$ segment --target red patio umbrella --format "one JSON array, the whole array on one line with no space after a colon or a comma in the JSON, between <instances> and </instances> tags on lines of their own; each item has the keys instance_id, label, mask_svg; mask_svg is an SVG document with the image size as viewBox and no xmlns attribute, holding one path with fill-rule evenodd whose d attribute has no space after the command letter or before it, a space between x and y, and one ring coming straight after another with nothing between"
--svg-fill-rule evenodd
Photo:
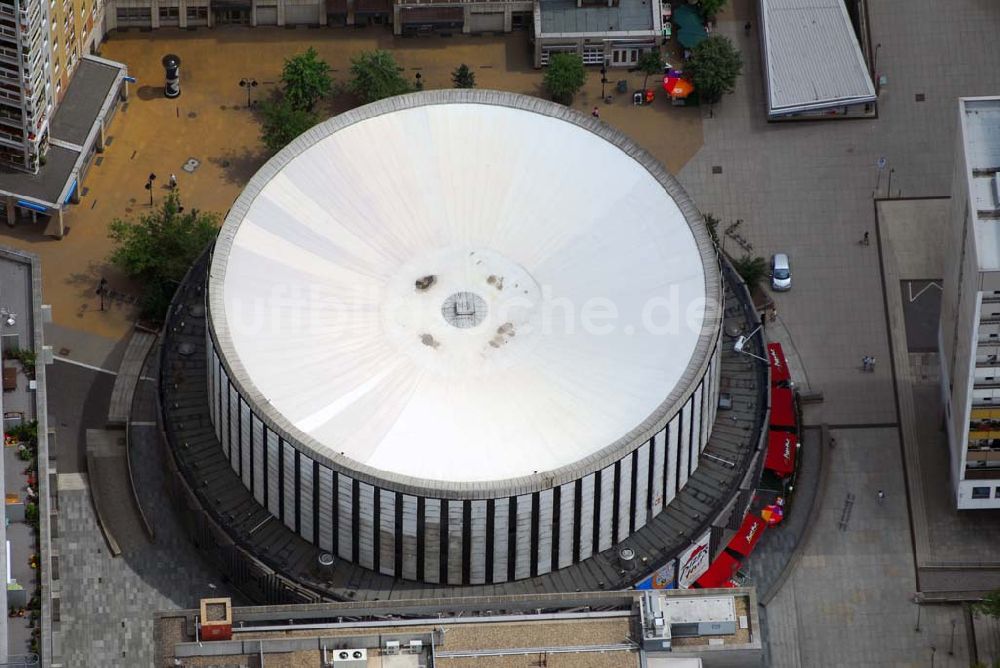
<instances>
[{"instance_id":1,"label":"red patio umbrella","mask_svg":"<svg viewBox=\"0 0 1000 668\"><path fill-rule=\"evenodd\" d=\"M674 98L683 99L687 97L693 92L694 88L693 83L674 74L664 76L663 83L663 87L667 94Z\"/></svg>"}]
</instances>

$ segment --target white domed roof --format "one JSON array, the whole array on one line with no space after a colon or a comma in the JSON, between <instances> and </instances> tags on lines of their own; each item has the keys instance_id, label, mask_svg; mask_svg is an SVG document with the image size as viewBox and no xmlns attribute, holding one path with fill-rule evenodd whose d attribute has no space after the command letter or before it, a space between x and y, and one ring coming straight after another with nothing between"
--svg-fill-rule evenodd
<instances>
[{"instance_id":1,"label":"white domed roof","mask_svg":"<svg viewBox=\"0 0 1000 668\"><path fill-rule=\"evenodd\" d=\"M436 481L473 482L507 479L561 468L601 451L649 419L682 380L703 330L707 271L690 225L662 183L622 149L585 127L550 116L495 104L458 102L411 107L368 117L330 132L316 127L317 140L267 174L270 162L248 187L249 205L229 217L212 270L212 319L231 367L285 423L311 437L310 446L387 472Z\"/></svg>"}]
</instances>

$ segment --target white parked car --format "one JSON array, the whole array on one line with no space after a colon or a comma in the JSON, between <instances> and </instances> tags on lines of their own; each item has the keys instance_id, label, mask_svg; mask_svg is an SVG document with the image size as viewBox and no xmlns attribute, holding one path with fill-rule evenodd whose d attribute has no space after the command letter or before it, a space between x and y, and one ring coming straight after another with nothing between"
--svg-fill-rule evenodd
<instances>
[{"instance_id":1,"label":"white parked car","mask_svg":"<svg viewBox=\"0 0 1000 668\"><path fill-rule=\"evenodd\" d=\"M787 255L783 253L779 253L772 256L771 261L771 285L773 290L778 291L788 291L791 287L791 276L789 259Z\"/></svg>"}]
</instances>

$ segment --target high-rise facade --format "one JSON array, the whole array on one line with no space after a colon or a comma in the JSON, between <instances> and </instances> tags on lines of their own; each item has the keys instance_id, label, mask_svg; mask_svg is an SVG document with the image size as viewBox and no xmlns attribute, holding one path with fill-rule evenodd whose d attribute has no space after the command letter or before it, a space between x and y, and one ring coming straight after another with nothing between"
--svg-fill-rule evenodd
<instances>
[{"instance_id":1,"label":"high-rise facade","mask_svg":"<svg viewBox=\"0 0 1000 668\"><path fill-rule=\"evenodd\" d=\"M0 165L36 173L44 157L48 143L48 125L53 107L51 76L51 59L48 0L0 0Z\"/></svg>"},{"instance_id":2,"label":"high-rise facade","mask_svg":"<svg viewBox=\"0 0 1000 668\"><path fill-rule=\"evenodd\" d=\"M957 147L949 223L946 227L946 248L939 336L942 394L950 451L951 485L957 509L1000 508L1000 97L960 99Z\"/></svg>"}]
</instances>

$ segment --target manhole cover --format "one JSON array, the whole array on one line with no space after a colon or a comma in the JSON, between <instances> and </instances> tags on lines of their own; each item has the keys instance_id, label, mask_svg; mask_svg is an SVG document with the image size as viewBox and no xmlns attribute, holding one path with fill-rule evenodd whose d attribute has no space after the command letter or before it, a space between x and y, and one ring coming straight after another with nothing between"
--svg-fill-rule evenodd
<instances>
[{"instance_id":1,"label":"manhole cover","mask_svg":"<svg viewBox=\"0 0 1000 668\"><path fill-rule=\"evenodd\" d=\"M192 119L197 117L197 113L195 112L189 112L187 116Z\"/></svg>"}]
</instances>

